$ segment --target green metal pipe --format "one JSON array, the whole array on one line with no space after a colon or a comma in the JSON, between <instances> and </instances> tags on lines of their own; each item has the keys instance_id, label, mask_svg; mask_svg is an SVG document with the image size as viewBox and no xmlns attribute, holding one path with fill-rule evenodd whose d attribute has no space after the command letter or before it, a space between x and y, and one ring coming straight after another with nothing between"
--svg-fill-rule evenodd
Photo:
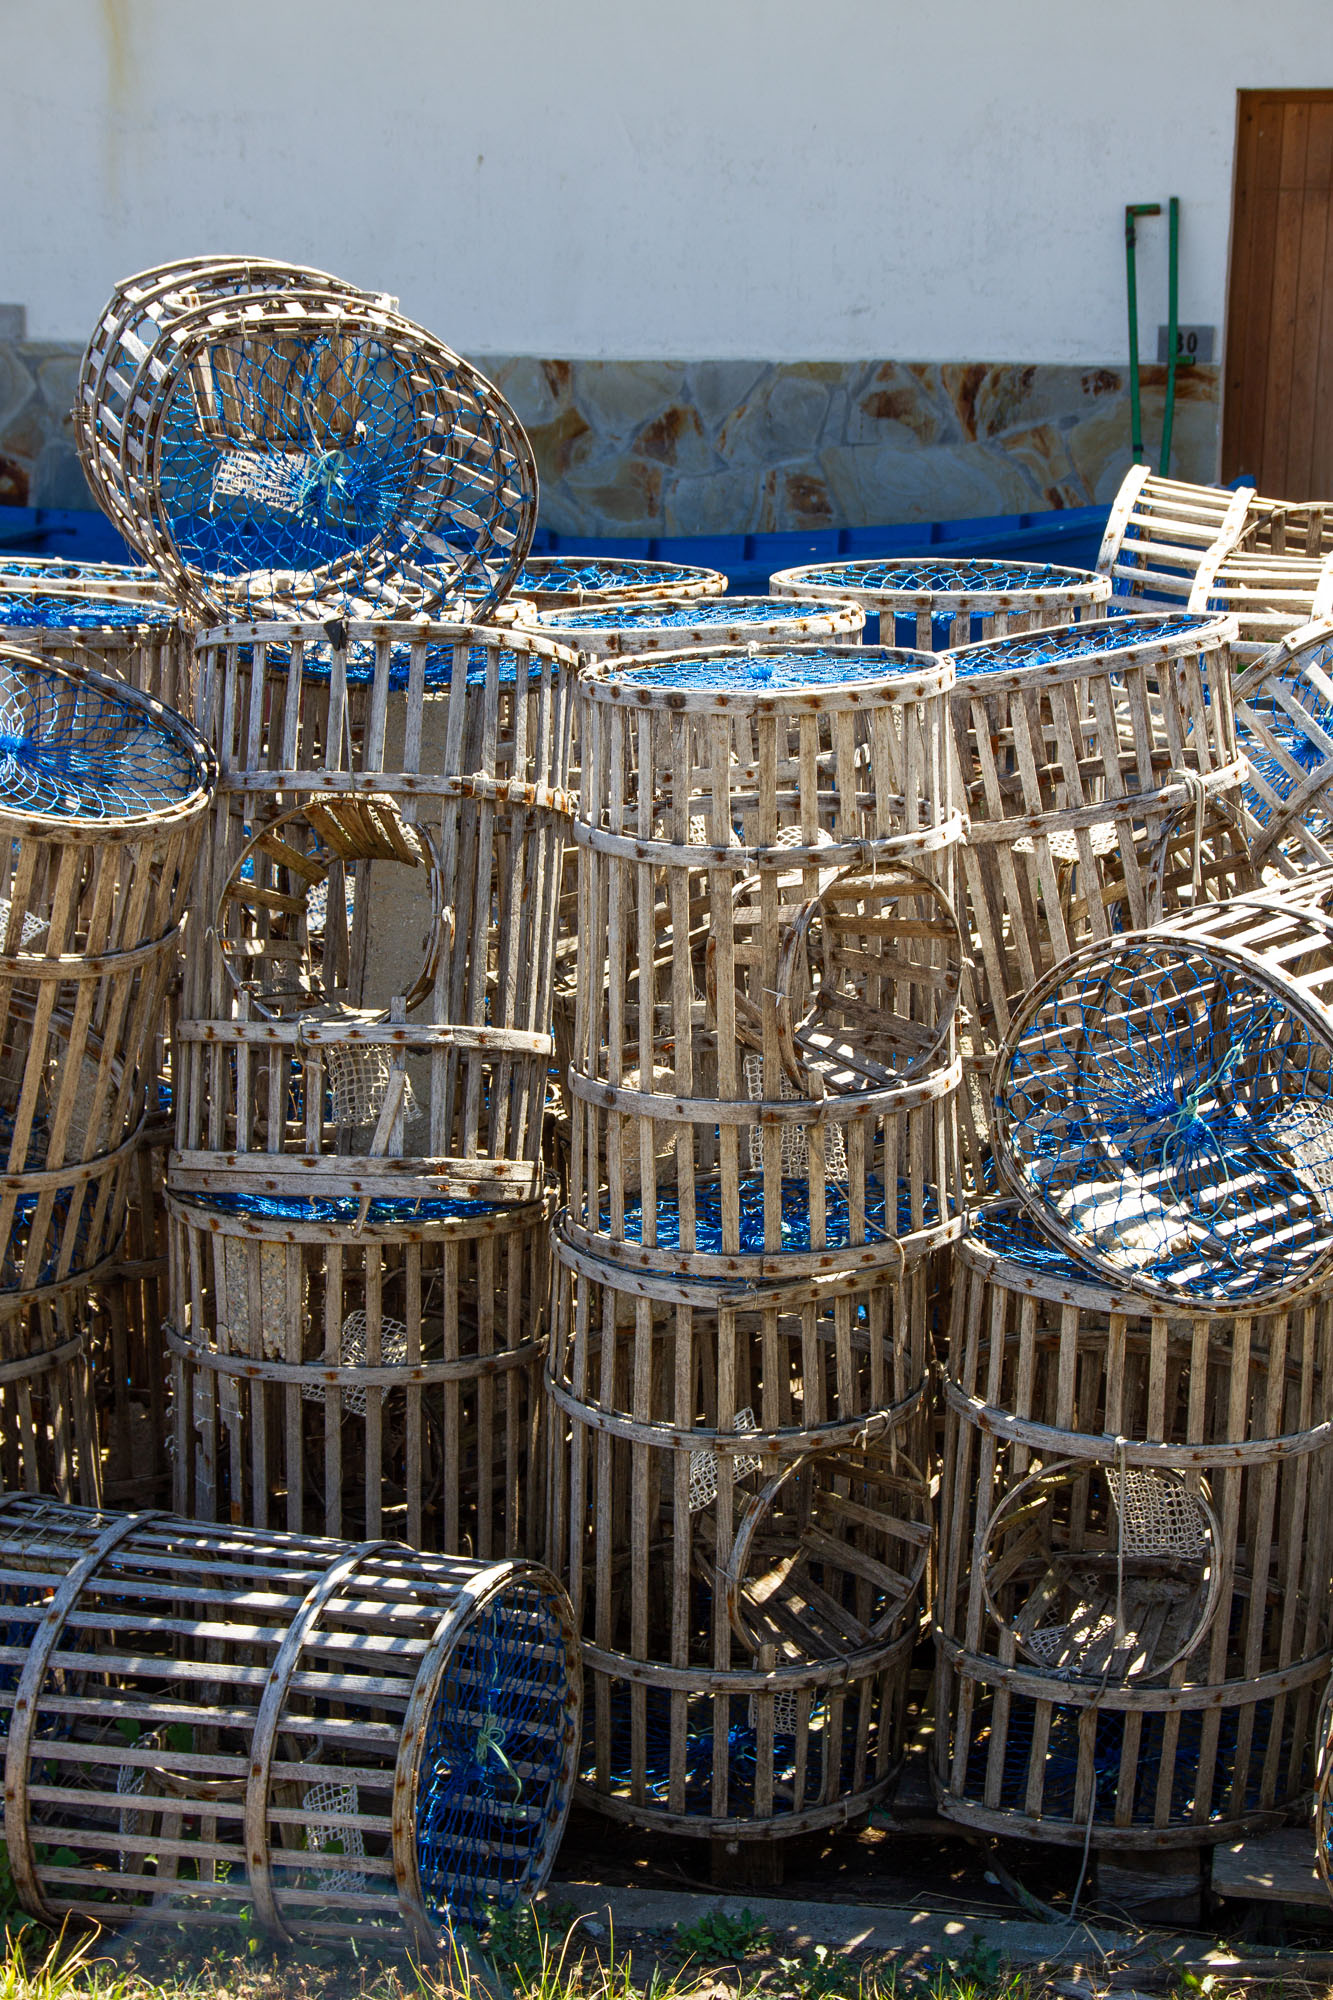
<instances>
[{"instance_id":1,"label":"green metal pipe","mask_svg":"<svg viewBox=\"0 0 1333 2000\"><path fill-rule=\"evenodd\" d=\"M1138 204L1125 207L1125 227L1131 404L1132 453L1135 463L1144 459L1142 433L1136 268L1136 244L1135 219L1141 216L1160 215L1161 204Z\"/></svg>"},{"instance_id":2,"label":"green metal pipe","mask_svg":"<svg viewBox=\"0 0 1333 2000\"><path fill-rule=\"evenodd\" d=\"M1168 204L1169 228L1168 267L1168 352L1167 377L1159 468L1163 477L1169 473L1171 451L1176 385L1178 334L1178 270L1179 198L1171 197Z\"/></svg>"}]
</instances>

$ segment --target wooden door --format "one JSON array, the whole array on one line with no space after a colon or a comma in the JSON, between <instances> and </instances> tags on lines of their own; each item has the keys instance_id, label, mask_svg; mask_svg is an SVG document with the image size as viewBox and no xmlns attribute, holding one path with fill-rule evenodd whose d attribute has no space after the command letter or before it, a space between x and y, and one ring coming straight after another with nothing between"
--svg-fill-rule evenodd
<instances>
[{"instance_id":1,"label":"wooden door","mask_svg":"<svg viewBox=\"0 0 1333 2000\"><path fill-rule=\"evenodd\" d=\"M1225 362L1222 479L1252 474L1262 494L1293 500L1333 498L1333 287L1328 280L1333 253L1333 90L1240 91Z\"/></svg>"}]
</instances>

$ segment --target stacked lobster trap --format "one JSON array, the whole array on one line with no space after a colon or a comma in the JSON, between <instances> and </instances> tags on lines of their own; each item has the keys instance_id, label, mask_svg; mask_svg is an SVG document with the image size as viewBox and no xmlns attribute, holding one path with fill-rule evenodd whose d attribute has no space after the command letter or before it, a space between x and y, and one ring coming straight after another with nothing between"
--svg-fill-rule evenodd
<instances>
[{"instance_id":1,"label":"stacked lobster trap","mask_svg":"<svg viewBox=\"0 0 1333 2000\"><path fill-rule=\"evenodd\" d=\"M554 1233L560 1298L548 1373L555 1428L549 1547L583 1615L586 1692L582 1794L612 1817L692 1835L755 1840L841 1822L884 1793L895 1777L930 1529L923 1468L930 1253L960 1228L953 1102L959 1074L952 1029L962 950L949 892L960 819L951 802L944 730L951 668L926 654L813 645L686 654L586 669L579 681L578 933L600 947L579 953L576 1015L564 1082L570 1115L569 1200Z\"/></svg>"},{"instance_id":2,"label":"stacked lobster trap","mask_svg":"<svg viewBox=\"0 0 1333 2000\"><path fill-rule=\"evenodd\" d=\"M306 273L223 263L188 286L174 270L124 288L106 315L85 367L88 450L109 506L201 620L192 671L198 720L220 763L218 803L202 868L175 1051L175 1143L167 1166L175 1494L193 1516L381 1535L487 1556L531 1541L538 1479L549 1212L541 1150L573 656L546 641L485 624L521 565L532 531L536 487L526 441L506 405L474 371L380 300Z\"/></svg>"},{"instance_id":3,"label":"stacked lobster trap","mask_svg":"<svg viewBox=\"0 0 1333 2000\"><path fill-rule=\"evenodd\" d=\"M5 838L0 880L0 984L3 988L3 1038L0 1042L0 1133L6 1154L0 1221L5 1250L0 1276L0 1485L96 1498L101 1476L89 1379L90 1288L114 1282L144 1125L158 1072L160 1019L179 953L182 920L213 787L213 762L192 729L152 698L90 670L5 644L0 649L0 818Z\"/></svg>"}]
</instances>

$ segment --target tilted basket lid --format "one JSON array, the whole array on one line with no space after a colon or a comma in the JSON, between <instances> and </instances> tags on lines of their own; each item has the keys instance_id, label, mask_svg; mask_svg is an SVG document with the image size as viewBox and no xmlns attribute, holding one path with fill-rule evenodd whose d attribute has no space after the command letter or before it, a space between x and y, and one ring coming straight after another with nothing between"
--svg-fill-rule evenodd
<instances>
[{"instance_id":1,"label":"tilted basket lid","mask_svg":"<svg viewBox=\"0 0 1333 2000\"><path fill-rule=\"evenodd\" d=\"M182 719L155 700L115 681L78 668L58 666L8 647L0 649L0 823L22 821L109 826L158 819L205 805L214 787L214 763L206 745Z\"/></svg>"}]
</instances>

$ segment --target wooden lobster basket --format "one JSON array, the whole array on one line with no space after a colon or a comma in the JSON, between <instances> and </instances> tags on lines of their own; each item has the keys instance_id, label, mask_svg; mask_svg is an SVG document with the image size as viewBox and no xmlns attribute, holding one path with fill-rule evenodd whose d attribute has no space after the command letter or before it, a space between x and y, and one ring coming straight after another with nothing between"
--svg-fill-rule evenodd
<instances>
[{"instance_id":1,"label":"wooden lobster basket","mask_svg":"<svg viewBox=\"0 0 1333 2000\"><path fill-rule=\"evenodd\" d=\"M1327 996L1333 983L1333 897L1323 872L1265 892L1184 911L1148 931L1088 946L1041 981L1016 1012L994 1073L996 1158L1001 1177L1052 1239L1109 1280L1199 1312L1265 1308L1324 1282L1333 1256L1333 1221L1328 1192L1333 1176L1333 1020Z\"/></svg>"},{"instance_id":2,"label":"wooden lobster basket","mask_svg":"<svg viewBox=\"0 0 1333 2000\"><path fill-rule=\"evenodd\" d=\"M642 602L654 599L714 598L725 595L728 585L726 573L710 568L635 557L558 555L529 555L513 586L515 594L540 611L589 603Z\"/></svg>"},{"instance_id":3,"label":"wooden lobster basket","mask_svg":"<svg viewBox=\"0 0 1333 2000\"><path fill-rule=\"evenodd\" d=\"M1238 662L1258 661L1280 640L1315 621L1326 620L1333 611L1333 554L1318 556L1252 552L1244 545L1229 551L1215 549L1200 567L1188 600L1190 609L1202 614L1230 615L1238 626L1232 649Z\"/></svg>"},{"instance_id":4,"label":"wooden lobster basket","mask_svg":"<svg viewBox=\"0 0 1333 2000\"><path fill-rule=\"evenodd\" d=\"M929 651L1064 623L1092 614L1110 597L1110 580L1081 570L979 559L931 560L906 558L803 565L774 573L768 587L776 596L854 601L879 622L876 636L881 642L913 646Z\"/></svg>"},{"instance_id":5,"label":"wooden lobster basket","mask_svg":"<svg viewBox=\"0 0 1333 2000\"><path fill-rule=\"evenodd\" d=\"M596 658L674 652L693 647L722 648L742 646L823 643L842 645L857 644L865 623L865 613L855 602L827 602L815 594L798 600L763 596L658 597L635 601L615 601L539 610L531 620L532 628L561 644Z\"/></svg>"},{"instance_id":6,"label":"wooden lobster basket","mask_svg":"<svg viewBox=\"0 0 1333 2000\"><path fill-rule=\"evenodd\" d=\"M897 1774L907 1679L931 1534L929 1488L902 1446L921 1426L927 1284L924 1262L893 1283L879 1276L709 1296L708 1288L603 1274L558 1236L562 1302L548 1385L556 1414L549 1551L583 1613L588 1694L580 1795L610 1816L678 1833L768 1840L842 1822L884 1794Z\"/></svg>"},{"instance_id":7,"label":"wooden lobster basket","mask_svg":"<svg viewBox=\"0 0 1333 2000\"><path fill-rule=\"evenodd\" d=\"M1172 480L1152 473L1146 464L1135 464L1127 472L1111 509L1096 567L1098 572L1111 580L1115 597L1155 600L1189 599L1200 566L1211 553L1224 553L1235 546L1246 528L1253 489L1242 488L1235 491Z\"/></svg>"},{"instance_id":8,"label":"wooden lobster basket","mask_svg":"<svg viewBox=\"0 0 1333 2000\"><path fill-rule=\"evenodd\" d=\"M55 1928L63 1917L178 1928L255 1925L278 1943L355 1939L435 1954L451 1948L453 1929L538 1891L548 1875L568 1808L578 1748L578 1647L565 1595L550 1573L527 1563L486 1564L422 1554L392 1542L349 1543L198 1524L161 1514L104 1514L23 1495L0 1502L0 1579L7 1619L0 1632L0 1713L6 1745L6 1838L15 1888L26 1911Z\"/></svg>"},{"instance_id":9,"label":"wooden lobster basket","mask_svg":"<svg viewBox=\"0 0 1333 2000\"><path fill-rule=\"evenodd\" d=\"M1329 1484L1333 1477L1333 1301L1327 1296L1271 1314L1183 1314L1104 1282L1042 1239L1012 1204L995 1204L960 1246L945 1394L947 1419L937 1599L937 1795L942 1813L984 1830L1071 1844L1148 1847L1224 1838L1273 1818L1308 1786L1311 1725L1333 1638L1325 1575L1330 1558Z\"/></svg>"},{"instance_id":10,"label":"wooden lobster basket","mask_svg":"<svg viewBox=\"0 0 1333 2000\"><path fill-rule=\"evenodd\" d=\"M171 607L142 598L103 597L66 588L11 590L0 575L0 646L16 647L47 660L99 672L151 696L184 716L193 708L191 685L192 648L178 615Z\"/></svg>"},{"instance_id":11,"label":"wooden lobster basket","mask_svg":"<svg viewBox=\"0 0 1333 2000\"><path fill-rule=\"evenodd\" d=\"M201 616L344 614L371 607L402 615L468 599L481 614L504 598L532 540L536 509L536 469L524 432L500 393L469 365L381 300L311 275L254 266L200 286L176 272L144 298L114 300L83 362L76 439L91 479L119 527L160 573L174 596Z\"/></svg>"},{"instance_id":12,"label":"wooden lobster basket","mask_svg":"<svg viewBox=\"0 0 1333 2000\"><path fill-rule=\"evenodd\" d=\"M6 1308L17 1309L21 1295L49 1291L97 1270L113 1251L122 1225L129 1160L158 1058L156 1043L196 855L213 792L214 767L205 747L185 723L150 697L92 673L7 648L0 652L0 834L7 835L0 872L0 1132L6 1152L6 1186L0 1192L0 1238L6 1246L0 1289Z\"/></svg>"},{"instance_id":13,"label":"wooden lobster basket","mask_svg":"<svg viewBox=\"0 0 1333 2000\"><path fill-rule=\"evenodd\" d=\"M168 1189L175 1487L176 1505L193 1516L371 1535L394 1531L414 1545L492 1555L527 1553L541 1533L539 1498L544 1473L541 1374L548 1313L550 1201L499 1209L468 1201L380 1199L363 1206L355 1197L301 1199L284 1194L189 1197Z\"/></svg>"},{"instance_id":14,"label":"wooden lobster basket","mask_svg":"<svg viewBox=\"0 0 1333 2000\"><path fill-rule=\"evenodd\" d=\"M1018 1002L1040 976L1087 937L1106 938L1118 927L1148 923L1164 833L1184 807L1196 826L1190 880L1209 862L1213 881L1234 844L1208 817L1209 798L1238 803L1241 774L1230 695L1228 652L1233 622L1170 612L1092 621L967 648L950 655L958 676L950 699L957 794L969 817L969 836L959 851L961 917L971 945L962 1009L966 1053L975 1075L987 1069ZM975 1176L981 1176L989 1146L985 1092L968 1093L967 1149Z\"/></svg>"},{"instance_id":15,"label":"wooden lobster basket","mask_svg":"<svg viewBox=\"0 0 1333 2000\"><path fill-rule=\"evenodd\" d=\"M1256 857L1289 873L1333 864L1328 794L1333 771L1333 617L1326 617L1289 633L1247 667L1234 684L1237 739L1249 765L1243 797Z\"/></svg>"},{"instance_id":16,"label":"wooden lobster basket","mask_svg":"<svg viewBox=\"0 0 1333 2000\"><path fill-rule=\"evenodd\" d=\"M1298 555L1317 558L1333 552L1333 506L1326 502L1295 503L1268 499L1252 492L1243 541L1245 549L1279 555Z\"/></svg>"},{"instance_id":17,"label":"wooden lobster basket","mask_svg":"<svg viewBox=\"0 0 1333 2000\"><path fill-rule=\"evenodd\" d=\"M960 822L951 805L941 732L949 668L915 654L821 648L690 656L586 673L579 682L582 790L573 836L579 850L579 937L606 939L606 950L581 954L568 1089L571 1109L570 1239L593 1255L632 1269L720 1282L814 1275L893 1261L898 1237L923 1250L955 1229L952 1100L959 1076L951 1026L960 970L958 932L945 886Z\"/></svg>"}]
</instances>

